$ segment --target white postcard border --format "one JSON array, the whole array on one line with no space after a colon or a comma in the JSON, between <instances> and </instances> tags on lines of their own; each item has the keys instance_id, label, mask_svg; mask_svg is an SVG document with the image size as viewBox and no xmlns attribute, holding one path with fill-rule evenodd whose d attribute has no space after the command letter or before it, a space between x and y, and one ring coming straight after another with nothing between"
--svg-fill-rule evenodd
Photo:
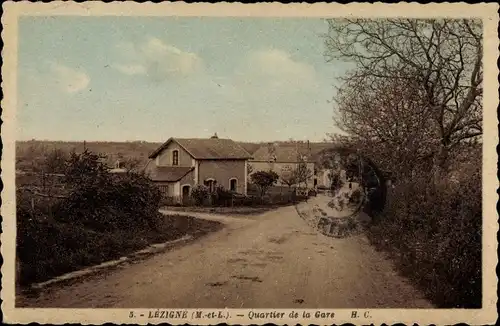
<instances>
[{"instance_id":1,"label":"white postcard border","mask_svg":"<svg viewBox=\"0 0 500 326\"><path fill-rule=\"evenodd\" d=\"M313 4L300 3L290 4L272 3L250 4L219 3L215 4L199 3L194 4L176 3L94 2L75 3L71 2L31 3L32 2L3 2L4 13L2 17L4 47L2 53L2 87L4 94L2 101L2 130L3 156L1 161L3 186L1 212L2 218L1 252L4 260L2 267L2 309L6 323L28 323L32 322L60 324L66 323L101 324L106 322L143 324L167 322L173 324L216 324L220 323L237 324L291 323L314 324L339 324L347 322L358 324L404 323L408 324L419 323L452 324L462 322L470 324L489 324L496 321L497 281L495 270L497 263L497 248L498 214L496 210L498 182L496 172L498 135L497 131L498 83L498 71L497 67L498 49L497 27L498 23L498 5L493 3L468 5L464 3L432 4L405 3L391 4L377 3L373 4L353 3L346 5L321 3ZM86 16L97 15L156 16L212 16L217 17L234 16L287 17L375 17L379 18L409 16L416 18L443 17L452 18L478 17L484 21L484 84L483 191L483 309L281 309L208 309L204 311L221 312L221 316L230 313L233 318L195 318L194 312L202 309L187 309L187 319L177 319L147 318L154 309L67 309L15 308L14 284L15 248L15 187L14 183L15 167L15 119L17 88L17 17L31 15L71 15ZM283 319L250 319L249 311L259 312L274 311L286 312ZM321 310L335 312L335 319L314 318L314 313ZM291 311L300 313L311 312L311 318L289 318ZM131 310L136 317L129 318ZM353 310L357 317L353 319ZM241 313L245 317L236 317Z\"/></svg>"}]
</instances>

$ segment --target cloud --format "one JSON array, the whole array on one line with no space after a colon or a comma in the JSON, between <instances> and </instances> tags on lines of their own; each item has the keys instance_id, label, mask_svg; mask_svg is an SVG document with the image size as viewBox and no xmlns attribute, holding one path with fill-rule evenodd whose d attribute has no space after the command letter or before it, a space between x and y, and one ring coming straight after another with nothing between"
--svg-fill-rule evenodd
<instances>
[{"instance_id":1,"label":"cloud","mask_svg":"<svg viewBox=\"0 0 500 326\"><path fill-rule=\"evenodd\" d=\"M223 110L215 113L218 129L237 134L241 132L233 126L244 124L257 124L263 127L259 130L255 130L253 135L248 136L257 139L262 137L258 134L264 130L272 130L276 137L282 138L287 134L307 133L314 129L313 125L319 123L316 116L308 109L317 107L319 103L329 98L330 94L325 97L324 78L316 71L314 67L306 62L296 59L286 51L273 49L252 51L243 56L231 75L212 78L212 83L203 83L205 88L198 93L208 95L205 100L207 108L230 107L232 111ZM321 121L330 121L328 114L326 119L321 117Z\"/></svg>"},{"instance_id":2,"label":"cloud","mask_svg":"<svg viewBox=\"0 0 500 326\"><path fill-rule=\"evenodd\" d=\"M58 63L52 63L51 68L54 79L55 84L62 90L68 93L76 93L84 89L89 85L90 81L90 77L83 71L74 69Z\"/></svg>"},{"instance_id":3,"label":"cloud","mask_svg":"<svg viewBox=\"0 0 500 326\"><path fill-rule=\"evenodd\" d=\"M243 62L237 74L243 83L254 83L263 84L267 87L276 88L286 88L294 90L308 88L317 85L316 71L314 67L304 62L294 60L290 54L282 50L276 49L267 49L265 50L259 50L250 52Z\"/></svg>"},{"instance_id":4,"label":"cloud","mask_svg":"<svg viewBox=\"0 0 500 326\"><path fill-rule=\"evenodd\" d=\"M130 59L129 63L118 63L112 66L122 73L129 75L146 75L156 80L163 80L169 78L180 78L189 76L201 71L203 68L203 61L197 54L184 51L157 38L151 37L141 44L119 44L120 48L129 50L127 54Z\"/></svg>"},{"instance_id":5,"label":"cloud","mask_svg":"<svg viewBox=\"0 0 500 326\"><path fill-rule=\"evenodd\" d=\"M304 105L320 98L321 81L313 66L305 62L294 59L288 52L275 49L253 50L242 58L240 62L236 67L233 74L217 81L214 85L220 85L212 94L223 96L234 105L266 108L274 106L280 107L286 102L295 105Z\"/></svg>"}]
</instances>

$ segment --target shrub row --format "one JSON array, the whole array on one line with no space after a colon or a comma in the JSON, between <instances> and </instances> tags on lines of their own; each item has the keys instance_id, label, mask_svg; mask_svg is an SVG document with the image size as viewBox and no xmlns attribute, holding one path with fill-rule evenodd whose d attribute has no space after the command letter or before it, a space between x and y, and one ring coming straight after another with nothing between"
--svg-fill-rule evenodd
<instances>
[{"instance_id":1,"label":"shrub row","mask_svg":"<svg viewBox=\"0 0 500 326\"><path fill-rule=\"evenodd\" d=\"M102 157L84 150L81 154L72 153L65 165L67 169L63 182L69 192L68 197L56 200L37 196L20 188L17 193L17 257L20 264L20 284L25 284L46 279L81 267L98 263L108 259L117 258L124 253L146 246L148 242L157 239L169 239L174 236L175 227L165 228L164 218L158 212L161 194L158 188L144 175L134 173L110 174L101 161Z\"/></svg>"},{"instance_id":2,"label":"shrub row","mask_svg":"<svg viewBox=\"0 0 500 326\"><path fill-rule=\"evenodd\" d=\"M110 174L105 177L82 184L72 191L68 198L61 200L55 208L55 218L60 221L73 223L97 230L108 230L151 227L153 230L156 226L161 196L160 192L145 176L129 173L122 175L116 175Z\"/></svg>"},{"instance_id":3,"label":"shrub row","mask_svg":"<svg viewBox=\"0 0 500 326\"><path fill-rule=\"evenodd\" d=\"M213 192L209 191L208 187L201 185L197 185L192 190L189 204L193 204L199 206L230 207L231 206L251 206L274 205L282 205L291 204L297 201L305 200L307 196L297 195L295 192L281 189L281 193L275 192L268 192L265 196L251 195L246 196L234 193L225 189L220 185L215 188ZM162 201L163 204L170 205L176 202L175 198L167 198ZM315 195L311 193L308 195Z\"/></svg>"},{"instance_id":4,"label":"shrub row","mask_svg":"<svg viewBox=\"0 0 500 326\"><path fill-rule=\"evenodd\" d=\"M420 286L428 297L440 308L481 308L482 286L481 279L481 235L482 217L481 174L480 165L474 173L468 175L459 182L454 183L450 182L438 184L431 183L425 178L415 178L399 184L390 191L389 201L385 210L370 228L368 234L371 240L377 247L392 252L400 271Z\"/></svg>"}]
</instances>

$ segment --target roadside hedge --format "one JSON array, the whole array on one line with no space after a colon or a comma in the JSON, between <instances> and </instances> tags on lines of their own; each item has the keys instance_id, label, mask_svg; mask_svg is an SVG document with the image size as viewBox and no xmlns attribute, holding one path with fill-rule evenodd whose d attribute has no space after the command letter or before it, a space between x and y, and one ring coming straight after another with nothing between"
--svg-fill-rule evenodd
<instances>
[{"instance_id":1,"label":"roadside hedge","mask_svg":"<svg viewBox=\"0 0 500 326\"><path fill-rule=\"evenodd\" d=\"M480 308L482 296L481 257L482 201L481 182L481 165L476 170L452 182L448 180L436 184L429 182L425 176L415 178L398 184L390 192L388 205L382 214L368 230L369 239L379 248L391 252L400 271L414 281L439 308Z\"/></svg>"},{"instance_id":2,"label":"roadside hedge","mask_svg":"<svg viewBox=\"0 0 500 326\"><path fill-rule=\"evenodd\" d=\"M66 175L64 182L68 191L66 198L49 199L45 197L35 196L28 186L17 190L17 211L16 215L17 229L17 258L20 266L18 284L23 285L40 281L86 266L117 258L124 254L146 246L153 241L167 241L180 236L176 227L166 222L165 217L158 212L160 204L161 192L148 178L141 174L134 173L114 174L108 172L107 168L102 162L102 156L85 151L79 154L72 153L66 163Z\"/></svg>"},{"instance_id":3,"label":"roadside hedge","mask_svg":"<svg viewBox=\"0 0 500 326\"><path fill-rule=\"evenodd\" d=\"M139 228L148 227L152 229L156 228L161 196L161 192L145 177L138 174L129 173L117 175L109 174L105 178L93 180L87 183L78 185L70 194L68 198L61 200L56 207L55 219L62 222L69 222L93 229L107 231L118 229Z\"/></svg>"}]
</instances>

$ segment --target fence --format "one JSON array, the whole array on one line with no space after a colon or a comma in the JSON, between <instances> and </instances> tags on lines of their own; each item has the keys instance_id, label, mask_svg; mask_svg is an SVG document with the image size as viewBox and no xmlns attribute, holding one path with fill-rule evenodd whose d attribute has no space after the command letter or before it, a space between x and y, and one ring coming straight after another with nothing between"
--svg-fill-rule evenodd
<instances>
[{"instance_id":1,"label":"fence","mask_svg":"<svg viewBox=\"0 0 500 326\"><path fill-rule=\"evenodd\" d=\"M61 174L57 174L28 172L16 171L16 178L17 206L28 211L32 219L52 219L53 217L52 206L58 201L67 197L70 189L67 189L63 179L65 175Z\"/></svg>"},{"instance_id":2,"label":"fence","mask_svg":"<svg viewBox=\"0 0 500 326\"><path fill-rule=\"evenodd\" d=\"M205 198L201 204L197 204L195 200L191 196L188 198L182 198L179 196L165 196L162 198L161 205L168 206L195 206L193 205L212 207L235 207L248 206L253 207L257 206L280 205L287 205L304 200L309 196L306 194L297 194L294 192L289 192L285 193L271 193L262 197L253 195L245 196L234 194L227 197L218 197L215 195L210 195Z\"/></svg>"},{"instance_id":3,"label":"fence","mask_svg":"<svg viewBox=\"0 0 500 326\"><path fill-rule=\"evenodd\" d=\"M65 174L38 173L28 172L19 172L19 170L16 174L16 189L28 189L37 193L53 195L63 195L69 192L64 181Z\"/></svg>"},{"instance_id":4,"label":"fence","mask_svg":"<svg viewBox=\"0 0 500 326\"><path fill-rule=\"evenodd\" d=\"M27 213L31 219L44 220L51 220L54 218L52 208L57 202L68 197L64 195L45 194L28 188L18 188L17 191L16 205L18 209ZM17 218L22 218L22 216L17 216Z\"/></svg>"}]
</instances>

